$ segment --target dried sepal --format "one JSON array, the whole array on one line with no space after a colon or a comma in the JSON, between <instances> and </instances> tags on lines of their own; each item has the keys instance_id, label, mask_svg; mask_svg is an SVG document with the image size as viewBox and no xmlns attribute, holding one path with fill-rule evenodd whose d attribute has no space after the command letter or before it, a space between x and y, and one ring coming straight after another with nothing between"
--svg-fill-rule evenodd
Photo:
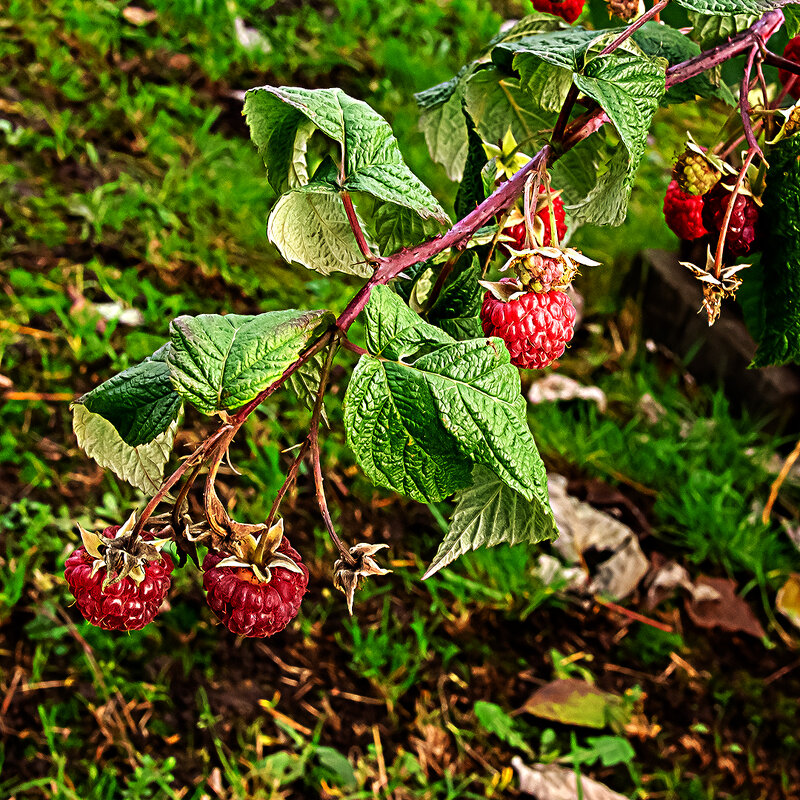
<instances>
[{"instance_id":1,"label":"dried sepal","mask_svg":"<svg viewBox=\"0 0 800 800\"><path fill-rule=\"evenodd\" d=\"M478 281L479 285L486 289L498 300L502 302L508 302L513 300L524 294L525 290L518 279L510 279L500 282L483 281L483 280Z\"/></svg>"},{"instance_id":2,"label":"dried sepal","mask_svg":"<svg viewBox=\"0 0 800 800\"><path fill-rule=\"evenodd\" d=\"M352 561L341 558L336 561L334 567L334 586L344 594L347 600L349 612L352 616L353 610L354 594L360 583L365 577L388 574L392 570L381 568L373 557L378 551L389 546L384 543L380 544L360 543L350 548L349 552Z\"/></svg>"},{"instance_id":3,"label":"dried sepal","mask_svg":"<svg viewBox=\"0 0 800 800\"><path fill-rule=\"evenodd\" d=\"M717 278L714 258L709 245L707 252L707 259L705 269L690 262L680 262L682 266L690 270L701 283L704 298L703 303L698 313L706 312L708 317L708 323L711 327L718 319L721 311L721 307L723 299L734 299L738 290L742 284L742 279L736 274L752 265L742 264L721 268Z\"/></svg>"}]
</instances>

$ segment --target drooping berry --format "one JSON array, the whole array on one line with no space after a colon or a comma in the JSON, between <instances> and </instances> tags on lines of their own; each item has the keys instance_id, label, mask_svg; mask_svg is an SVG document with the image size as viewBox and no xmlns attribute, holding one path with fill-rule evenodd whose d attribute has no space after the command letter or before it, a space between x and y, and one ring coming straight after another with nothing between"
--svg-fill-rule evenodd
<instances>
[{"instance_id":1,"label":"drooping berry","mask_svg":"<svg viewBox=\"0 0 800 800\"><path fill-rule=\"evenodd\" d=\"M500 300L490 289L485 296L481 311L481 320L484 333L488 336L497 336L505 342L511 356L511 364L528 369L542 369L564 354L565 346L573 337L576 311L568 295L562 291L532 292L524 291L506 301ZM511 279L504 279L501 283L512 283Z\"/></svg>"},{"instance_id":2,"label":"drooping berry","mask_svg":"<svg viewBox=\"0 0 800 800\"><path fill-rule=\"evenodd\" d=\"M126 533L123 526L110 526L99 536L82 531L84 546L77 548L66 560L65 577L82 615L92 624L107 630L138 630L150 623L159 611L171 583L170 574L175 566L169 555L158 552L152 543L152 534L145 534L132 549L138 552L131 553L123 547L110 547L109 540L124 541ZM115 578L108 568L113 562L122 567Z\"/></svg>"},{"instance_id":3,"label":"drooping berry","mask_svg":"<svg viewBox=\"0 0 800 800\"><path fill-rule=\"evenodd\" d=\"M794 79L791 87L788 93L796 100L800 99L800 76L785 69L779 69L779 80L784 87L788 85L790 80ZM800 36L796 36L788 42L783 52L783 57L788 60L800 64Z\"/></svg>"},{"instance_id":4,"label":"drooping berry","mask_svg":"<svg viewBox=\"0 0 800 800\"><path fill-rule=\"evenodd\" d=\"M534 234L542 240L532 245L557 246L552 237L550 208L546 197L540 196L535 217L535 229L541 226L539 230L534 230ZM526 224L519 211L515 210L509 216L509 224L503 232L514 240L508 245L515 250L525 250L526 234ZM566 215L563 201L558 194L553 193L552 197L553 214L556 224L556 231L559 245L567 234ZM506 253L507 248L503 248Z\"/></svg>"},{"instance_id":5,"label":"drooping berry","mask_svg":"<svg viewBox=\"0 0 800 800\"><path fill-rule=\"evenodd\" d=\"M699 238L707 234L703 219L704 196L688 194L680 189L676 180L672 180L669 185L664 199L663 210L667 226L680 238L689 241Z\"/></svg>"},{"instance_id":6,"label":"drooping berry","mask_svg":"<svg viewBox=\"0 0 800 800\"><path fill-rule=\"evenodd\" d=\"M585 4L585 0L532 0L535 10L556 15L571 23L575 22L582 12Z\"/></svg>"},{"instance_id":7,"label":"drooping berry","mask_svg":"<svg viewBox=\"0 0 800 800\"><path fill-rule=\"evenodd\" d=\"M280 520L280 542L273 547L261 566L246 563L230 553L208 553L203 562L203 584L207 594L207 602L215 614L233 634L262 638L279 632L297 615L308 584L309 573L299 554L282 534L283 526Z\"/></svg>"},{"instance_id":8,"label":"drooping berry","mask_svg":"<svg viewBox=\"0 0 800 800\"><path fill-rule=\"evenodd\" d=\"M625 21L629 21L636 17L640 10L641 5L640 0L606 0L609 12L609 14Z\"/></svg>"},{"instance_id":9,"label":"drooping berry","mask_svg":"<svg viewBox=\"0 0 800 800\"><path fill-rule=\"evenodd\" d=\"M733 256L743 256L750 252L758 233L758 206L752 195L739 193L736 197L726 235L726 247ZM704 197L703 221L709 232L718 236L722 228L731 194L729 189L720 184Z\"/></svg>"}]
</instances>

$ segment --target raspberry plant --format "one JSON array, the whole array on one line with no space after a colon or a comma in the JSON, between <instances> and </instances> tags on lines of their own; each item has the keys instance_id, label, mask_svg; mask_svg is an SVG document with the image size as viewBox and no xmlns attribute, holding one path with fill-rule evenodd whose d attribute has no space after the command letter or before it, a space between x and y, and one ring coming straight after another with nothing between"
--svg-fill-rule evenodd
<instances>
[{"instance_id":1,"label":"raspberry plant","mask_svg":"<svg viewBox=\"0 0 800 800\"><path fill-rule=\"evenodd\" d=\"M742 283L736 257L763 247L759 267L763 289L758 366L800 357L800 242L794 217L800 186L800 107L788 107L800 73L797 39L779 56L766 46L785 21L791 36L800 29L800 12L790 0L673 0L691 24L688 34L658 19L669 0L654 3L591 1L587 10L613 27L594 29L570 22L587 19L583 0L533 0L536 11L503 30L454 79L419 94L420 122L432 156L458 184L455 224L431 191L408 169L387 120L339 89L260 86L245 93L244 111L253 141L264 159L267 181L279 196L267 223L267 236L287 261L319 273L344 272L366 281L342 311L291 309L255 315L184 315L170 322L170 340L149 358L104 382L74 403L74 432L85 453L151 497L141 513L99 535L83 531L84 545L67 560L67 580L86 618L114 630L138 628L153 618L167 591L173 564L162 545L174 540L183 565L189 557L199 567L198 543L206 547L204 584L212 610L233 633L262 637L279 631L298 613L309 572L284 534L279 505L309 459L321 516L338 553L332 577L352 608L355 590L365 577L384 574L378 544L344 544L334 527L325 497L319 430L331 369L341 348L360 355L344 396L343 426L358 463L374 483L424 503L456 499L450 528L425 575L430 576L470 549L502 543L542 542L558 535L547 496L545 469L527 424L518 368L543 368L561 355L572 336L575 311L568 294L580 268L598 266L563 240L581 224L620 225L656 108L706 97L731 104L732 119L721 142L687 143L664 202L667 221L680 236L706 242L705 264L685 263L701 280L710 324ZM292 391L311 411L310 426L265 521L236 521L214 488L219 468L244 420L276 391ZM220 424L166 479L163 475L183 412L215 416ZM744 56L737 97L718 77L721 63ZM188 492L203 475L203 517L189 514ZM778 66L782 88L772 92L761 65ZM355 319L363 319L365 348L349 339Z\"/></svg>"}]
</instances>

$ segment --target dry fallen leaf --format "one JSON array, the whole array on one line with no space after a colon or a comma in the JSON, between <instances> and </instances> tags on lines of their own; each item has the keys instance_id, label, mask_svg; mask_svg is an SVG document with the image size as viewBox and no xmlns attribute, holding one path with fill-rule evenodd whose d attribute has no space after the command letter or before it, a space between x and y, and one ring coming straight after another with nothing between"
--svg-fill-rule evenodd
<instances>
[{"instance_id":1,"label":"dry fallen leaf","mask_svg":"<svg viewBox=\"0 0 800 800\"><path fill-rule=\"evenodd\" d=\"M589 594L600 594L616 599L624 598L631 594L648 571L649 563L642 551L637 537L633 530L615 518L567 494L566 490L567 480L562 475L550 474L548 478L551 505L560 533L554 545L561 555L571 563L579 562L584 553L591 548L601 553L608 553L609 557L598 566L587 590Z\"/></svg>"},{"instance_id":2,"label":"dry fallen leaf","mask_svg":"<svg viewBox=\"0 0 800 800\"><path fill-rule=\"evenodd\" d=\"M122 14L123 18L128 22L137 26L144 26L156 20L158 16L157 11L148 10L135 6L129 6L123 9Z\"/></svg>"},{"instance_id":3,"label":"dry fallen leaf","mask_svg":"<svg viewBox=\"0 0 800 800\"><path fill-rule=\"evenodd\" d=\"M761 639L766 635L764 629L747 602L736 594L736 585L732 580L725 578L713 578L702 576L695 582L695 591L691 598L687 598L685 604L687 612L693 623L700 627L708 629L718 627L729 632L742 632ZM711 593L716 593L716 597Z\"/></svg>"},{"instance_id":4,"label":"dry fallen leaf","mask_svg":"<svg viewBox=\"0 0 800 800\"><path fill-rule=\"evenodd\" d=\"M621 697L601 690L586 681L570 678L555 680L539 688L525 703L520 710L538 717L575 725L597 728L603 728L620 716Z\"/></svg>"},{"instance_id":5,"label":"dry fallen leaf","mask_svg":"<svg viewBox=\"0 0 800 800\"><path fill-rule=\"evenodd\" d=\"M525 765L520 756L514 756L511 763L518 775L520 791L534 796L538 800L575 800L578 796L578 779L574 770L553 764L535 764L529 767ZM581 775L580 783L583 800L628 800L624 796L612 790L602 783Z\"/></svg>"},{"instance_id":6,"label":"dry fallen leaf","mask_svg":"<svg viewBox=\"0 0 800 800\"><path fill-rule=\"evenodd\" d=\"M800 628L800 574L793 573L788 579L778 592L776 598L776 606L780 612L786 616L796 627Z\"/></svg>"},{"instance_id":7,"label":"dry fallen leaf","mask_svg":"<svg viewBox=\"0 0 800 800\"><path fill-rule=\"evenodd\" d=\"M600 412L605 413L607 406L607 399L605 393L597 386L585 386L573 379L557 373L551 373L544 378L536 381L531 384L527 397L531 404L537 405L544 402L551 402L560 400L583 399L595 402Z\"/></svg>"}]
</instances>

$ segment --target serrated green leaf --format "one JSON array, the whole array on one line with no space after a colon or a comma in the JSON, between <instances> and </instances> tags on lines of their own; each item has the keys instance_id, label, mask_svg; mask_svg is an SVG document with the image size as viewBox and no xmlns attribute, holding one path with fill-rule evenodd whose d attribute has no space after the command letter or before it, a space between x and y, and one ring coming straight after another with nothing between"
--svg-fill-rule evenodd
<instances>
[{"instance_id":1,"label":"serrated green leaf","mask_svg":"<svg viewBox=\"0 0 800 800\"><path fill-rule=\"evenodd\" d=\"M390 203L380 203L371 216L365 215L367 223L371 228L374 240L382 256L389 256L405 247L411 247L424 241L442 232L442 226L433 219L423 219L409 209ZM357 209L361 211L360 204Z\"/></svg>"},{"instance_id":2,"label":"serrated green leaf","mask_svg":"<svg viewBox=\"0 0 800 800\"><path fill-rule=\"evenodd\" d=\"M697 44L700 49L704 50L709 49L750 27L755 21L761 17L762 12L719 16L705 14L694 11L688 11L689 21L692 26L691 37Z\"/></svg>"},{"instance_id":3,"label":"serrated green leaf","mask_svg":"<svg viewBox=\"0 0 800 800\"><path fill-rule=\"evenodd\" d=\"M701 52L701 46L674 28L651 21L634 33L632 38L645 54L652 57L665 58L671 66L694 57ZM715 86L709 79L708 74L704 73L687 81L678 84L669 89L662 100L665 104L685 102L699 97L708 98L718 98L731 105L735 105L735 98L726 85ZM703 19L716 21L722 25L729 21L723 17L708 17Z\"/></svg>"},{"instance_id":4,"label":"serrated green leaf","mask_svg":"<svg viewBox=\"0 0 800 800\"><path fill-rule=\"evenodd\" d=\"M760 213L763 241L770 244L762 250L761 262L764 290L763 328L760 342L753 362L753 366L765 366L793 361L800 364L800 218L796 212L800 201L800 134L772 145L766 155L770 164L763 200L764 205Z\"/></svg>"},{"instance_id":5,"label":"serrated green leaf","mask_svg":"<svg viewBox=\"0 0 800 800\"><path fill-rule=\"evenodd\" d=\"M270 241L277 246L286 262L296 262L325 275L338 271L361 277L369 277L374 270L365 260L357 244L348 220L342 200L338 193L322 184L311 183L301 188L288 192L281 197L273 208L268 221L267 234Z\"/></svg>"},{"instance_id":6,"label":"serrated green leaf","mask_svg":"<svg viewBox=\"0 0 800 800\"><path fill-rule=\"evenodd\" d=\"M114 376L77 400L75 405L83 405L87 410L108 420L115 428L123 442L132 447L148 443L166 431L178 418L182 405L181 397L173 388L169 378L169 368L166 362L168 344L146 360Z\"/></svg>"},{"instance_id":7,"label":"serrated green leaf","mask_svg":"<svg viewBox=\"0 0 800 800\"><path fill-rule=\"evenodd\" d=\"M752 14L761 16L767 11L778 8L795 0L676 0L677 4L687 9L704 14L728 16L739 14Z\"/></svg>"},{"instance_id":8,"label":"serrated green leaf","mask_svg":"<svg viewBox=\"0 0 800 800\"><path fill-rule=\"evenodd\" d=\"M499 738L503 742L510 746L521 750L527 753L532 753L531 749L518 730L516 721L499 706L493 703L484 701L477 701L474 706L475 716L482 727Z\"/></svg>"},{"instance_id":9,"label":"serrated green leaf","mask_svg":"<svg viewBox=\"0 0 800 800\"><path fill-rule=\"evenodd\" d=\"M557 530L545 490L537 492L534 499L527 498L509 486L490 469L479 465L473 470L473 485L461 493L451 521L450 528L435 557L424 577L428 578L470 550L502 544L536 543L556 538ZM546 486L546 473L540 459L535 465L536 479L542 488Z\"/></svg>"},{"instance_id":10,"label":"serrated green leaf","mask_svg":"<svg viewBox=\"0 0 800 800\"><path fill-rule=\"evenodd\" d=\"M334 316L328 311L300 311L291 309L252 316L230 315L180 316L170 324L171 347L168 357L171 381L176 391L186 400L206 414L238 408L253 399L263 390L280 377L312 340L318 331L332 322Z\"/></svg>"},{"instance_id":11,"label":"serrated green leaf","mask_svg":"<svg viewBox=\"0 0 800 800\"><path fill-rule=\"evenodd\" d=\"M783 8L783 12L785 21L786 31L789 38L794 38L800 31L800 8L796 5L788 5Z\"/></svg>"},{"instance_id":12,"label":"serrated green leaf","mask_svg":"<svg viewBox=\"0 0 800 800\"><path fill-rule=\"evenodd\" d=\"M345 397L345 425L350 443L365 471L375 481L428 501L469 484L469 463L483 463L526 497L547 504L544 470L525 418L526 404L520 393L519 373L510 363L507 349L498 338L456 341L437 328L423 321L387 287L375 286L364 317L369 355L361 358Z\"/></svg>"},{"instance_id":13,"label":"serrated green leaf","mask_svg":"<svg viewBox=\"0 0 800 800\"><path fill-rule=\"evenodd\" d=\"M103 417L90 411L82 404L74 404L73 409L73 429L80 447L103 468L110 469L119 477L146 494L153 494L160 486L163 476L163 469L171 453L178 422L174 420L165 430L148 443L132 447L123 441L113 424Z\"/></svg>"},{"instance_id":14,"label":"serrated green leaf","mask_svg":"<svg viewBox=\"0 0 800 800\"><path fill-rule=\"evenodd\" d=\"M289 178L297 151L297 139L305 118L340 145L343 168L341 188L356 192L365 192L381 200L409 208L424 218L433 218L444 224L450 222L447 214L428 189L405 164L397 142L387 122L366 103L352 98L338 88L310 90L305 88L264 86L248 90L245 99L245 114L254 141L265 160L270 182L277 191L283 191L289 184Z\"/></svg>"},{"instance_id":15,"label":"serrated green leaf","mask_svg":"<svg viewBox=\"0 0 800 800\"><path fill-rule=\"evenodd\" d=\"M634 178L629 169L630 157L623 147L616 147L595 185L581 202L568 206L570 218L579 223L602 225L620 225L625 219Z\"/></svg>"},{"instance_id":16,"label":"serrated green leaf","mask_svg":"<svg viewBox=\"0 0 800 800\"><path fill-rule=\"evenodd\" d=\"M444 330L456 339L462 340L483 336L478 317L482 302L483 291L478 283L481 276L481 266L475 252L470 252L462 255L445 284L438 299L426 315L429 322ZM452 331L462 334L456 336Z\"/></svg>"},{"instance_id":17,"label":"serrated green leaf","mask_svg":"<svg viewBox=\"0 0 800 800\"><path fill-rule=\"evenodd\" d=\"M462 108L468 133L468 151L463 176L456 194L454 208L457 219L461 220L478 206L486 198L481 173L487 162L487 158L483 146L483 142L466 108Z\"/></svg>"}]
</instances>

